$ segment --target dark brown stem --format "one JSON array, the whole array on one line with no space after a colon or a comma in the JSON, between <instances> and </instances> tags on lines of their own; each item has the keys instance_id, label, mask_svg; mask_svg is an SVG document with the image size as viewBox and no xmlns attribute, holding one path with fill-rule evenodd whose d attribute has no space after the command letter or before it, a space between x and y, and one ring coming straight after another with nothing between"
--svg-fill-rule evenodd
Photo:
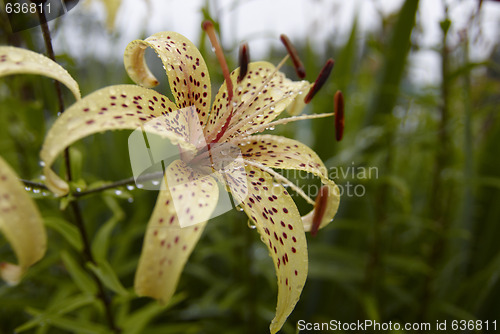
<instances>
[{"instance_id":1,"label":"dark brown stem","mask_svg":"<svg viewBox=\"0 0 500 334\"><path fill-rule=\"evenodd\" d=\"M90 243L79 204L75 199L70 204L75 220L75 224L79 231L83 244L83 255L85 262L90 262L96 265L96 262L92 255ZM99 278L93 273L87 270L96 283L98 289L98 293L97 297L102 301L105 311L107 321L110 328L113 333L120 333L121 331L115 324L113 313L111 307L111 302L107 295L103 285ZM50 29L49 29L44 11L38 11L39 20L41 24L42 32L48 56L52 61L56 62L51 39ZM69 183L72 181L71 164L69 148L66 148L64 152L64 158L66 170L66 179ZM65 109L61 87L59 81L54 80L54 85L58 101L59 112L63 113Z\"/></svg>"},{"instance_id":2,"label":"dark brown stem","mask_svg":"<svg viewBox=\"0 0 500 334\"><path fill-rule=\"evenodd\" d=\"M129 185L133 185L139 182L144 182L152 180L160 179L165 174L162 172L157 172L155 173L147 174L138 178L136 181L133 177L117 181L98 187L79 192L76 192L72 194L75 197L81 197L92 194L119 187Z\"/></svg>"}]
</instances>

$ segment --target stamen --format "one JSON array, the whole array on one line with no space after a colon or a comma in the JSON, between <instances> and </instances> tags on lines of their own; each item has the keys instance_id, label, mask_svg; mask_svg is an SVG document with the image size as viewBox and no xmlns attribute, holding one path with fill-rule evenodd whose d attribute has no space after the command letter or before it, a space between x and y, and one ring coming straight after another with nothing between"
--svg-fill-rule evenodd
<instances>
[{"instance_id":1,"label":"stamen","mask_svg":"<svg viewBox=\"0 0 500 334\"><path fill-rule=\"evenodd\" d=\"M289 39L285 34L280 35L280 39L286 48L288 53L290 56L292 60L297 74L299 78L304 79L306 75L306 73L305 68L298 55L297 51L294 46Z\"/></svg>"},{"instance_id":2,"label":"stamen","mask_svg":"<svg viewBox=\"0 0 500 334\"><path fill-rule=\"evenodd\" d=\"M222 48L217 38L214 27L212 22L208 20L205 20L202 25L203 29L207 34L215 51L217 58L222 69L225 80L228 93L228 97L229 109L230 111L225 123L220 130L217 135L213 142L217 142L225 133L230 123L233 113L233 106L232 102L233 96L233 85L232 81L230 77L230 73L224 56Z\"/></svg>"},{"instance_id":3,"label":"stamen","mask_svg":"<svg viewBox=\"0 0 500 334\"><path fill-rule=\"evenodd\" d=\"M314 84L309 91L304 100L305 103L307 104L311 101L314 96L321 88L325 83L329 76L333 68L334 64L334 60L332 59L328 59L327 61L320 72Z\"/></svg>"},{"instance_id":4,"label":"stamen","mask_svg":"<svg viewBox=\"0 0 500 334\"><path fill-rule=\"evenodd\" d=\"M277 125L286 124L290 122L302 120L311 119L322 118L332 116L335 114L333 113L324 113L322 114L306 115L287 117L289 118L284 118L265 124L260 125L247 130L246 135L251 135L265 130L268 128L274 127Z\"/></svg>"},{"instance_id":5,"label":"stamen","mask_svg":"<svg viewBox=\"0 0 500 334\"><path fill-rule=\"evenodd\" d=\"M215 50L216 55L223 72L224 77L226 82L226 86L228 90L229 102L231 104L233 93L233 87L232 82L230 78L230 74L223 52L222 48L219 42L212 22L208 20L205 20L202 25L203 30L207 33L212 45Z\"/></svg>"},{"instance_id":6,"label":"stamen","mask_svg":"<svg viewBox=\"0 0 500 334\"><path fill-rule=\"evenodd\" d=\"M318 196L316 197L314 214L313 215L312 224L310 232L312 236L316 235L318 231L326 209L328 197L328 187L324 184L320 189Z\"/></svg>"},{"instance_id":7,"label":"stamen","mask_svg":"<svg viewBox=\"0 0 500 334\"><path fill-rule=\"evenodd\" d=\"M235 119L236 119L247 109L249 105L255 102L255 100L259 95L265 88L267 84L271 81L281 68L289 57L287 54L280 63L276 67L274 70L266 79L261 85L261 87L256 91L254 96L250 99L243 103L243 105L239 106L234 113ZM249 120L254 118L258 115L262 113L262 110L258 111L255 111L252 115L246 116L235 124L233 124L219 140L224 141L240 129L240 127L244 125Z\"/></svg>"},{"instance_id":8,"label":"stamen","mask_svg":"<svg viewBox=\"0 0 500 334\"><path fill-rule=\"evenodd\" d=\"M249 44L245 43L241 45L239 55L239 61L240 67L239 74L237 82L241 82L246 75L248 71L248 66L250 57L249 54L248 45Z\"/></svg>"},{"instance_id":9,"label":"stamen","mask_svg":"<svg viewBox=\"0 0 500 334\"><path fill-rule=\"evenodd\" d=\"M315 203L303 190L285 177L272 169L257 162L248 160L249 159L245 159L244 161L245 163L261 169L267 172L272 175L278 181L289 186L292 189L298 194L304 198L308 203L314 205Z\"/></svg>"},{"instance_id":10,"label":"stamen","mask_svg":"<svg viewBox=\"0 0 500 334\"><path fill-rule=\"evenodd\" d=\"M341 90L337 91L334 97L335 118L336 140L339 141L341 140L343 136L344 124L344 99Z\"/></svg>"}]
</instances>

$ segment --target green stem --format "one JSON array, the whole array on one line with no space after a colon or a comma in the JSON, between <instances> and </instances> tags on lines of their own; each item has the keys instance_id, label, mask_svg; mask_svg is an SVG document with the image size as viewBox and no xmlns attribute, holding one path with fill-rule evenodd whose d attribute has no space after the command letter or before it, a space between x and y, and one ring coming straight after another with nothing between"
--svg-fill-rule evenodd
<instances>
[{"instance_id":1,"label":"green stem","mask_svg":"<svg viewBox=\"0 0 500 334\"><path fill-rule=\"evenodd\" d=\"M83 255L85 262L90 262L96 265L96 262L92 255L91 248L80 207L77 201L73 200L70 204L75 220L75 224L79 231L83 244ZM91 272L87 270L96 283L98 290L98 294L97 296L101 301L104 307L106 318L109 326L112 332L117 334L122 331L116 326L111 306L111 302L106 293L103 284L97 276ZM53 50L51 36L44 11L38 11L38 15L47 52L49 58L55 62L55 55ZM64 159L66 170L66 178L68 182L72 182L71 165L69 147L64 150ZM54 80L54 85L58 101L59 110L62 114L65 110L61 87L59 81Z\"/></svg>"},{"instance_id":2,"label":"green stem","mask_svg":"<svg viewBox=\"0 0 500 334\"><path fill-rule=\"evenodd\" d=\"M440 121L438 126L437 151L435 159L432 180L431 193L429 205L430 211L430 218L434 221L437 235L434 241L427 261L432 271L426 278L424 282L419 313L419 319L423 321L428 318L431 303L433 294L433 283L437 276L438 266L447 247L446 231L448 230L450 222L447 216L447 211L450 200L450 193L443 183L442 176L442 171L449 166L450 150L449 128L450 106L449 99L450 95L449 90L450 86L449 73L449 69L450 53L447 46L447 39L449 23L447 6L445 4L445 18L441 23L442 35L441 66L442 70L441 74L442 78L441 91Z\"/></svg>"}]
</instances>

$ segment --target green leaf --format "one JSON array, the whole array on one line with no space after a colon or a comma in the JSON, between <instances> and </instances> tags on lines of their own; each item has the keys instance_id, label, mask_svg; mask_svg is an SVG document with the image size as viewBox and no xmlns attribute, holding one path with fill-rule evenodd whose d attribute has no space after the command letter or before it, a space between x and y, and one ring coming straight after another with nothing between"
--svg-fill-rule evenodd
<instances>
[{"instance_id":1,"label":"green leaf","mask_svg":"<svg viewBox=\"0 0 500 334\"><path fill-rule=\"evenodd\" d=\"M116 200L109 196L103 196L104 201L111 210L113 215L99 230L96 235L93 242L91 247L92 253L98 262L106 260L109 246L109 241L111 237L111 233L118 222L123 219L124 215L123 211Z\"/></svg>"},{"instance_id":2,"label":"green leaf","mask_svg":"<svg viewBox=\"0 0 500 334\"><path fill-rule=\"evenodd\" d=\"M44 316L43 312L39 310L31 308L26 308L28 313L33 316L40 317L44 324L50 324L56 327L67 330L73 333L82 334L107 334L110 332L102 325L94 323L81 319L74 319L52 315ZM17 333L21 330L26 330L25 328L21 327L16 329Z\"/></svg>"},{"instance_id":3,"label":"green leaf","mask_svg":"<svg viewBox=\"0 0 500 334\"><path fill-rule=\"evenodd\" d=\"M18 327L16 330L18 333L26 331L37 326L42 326L46 325L47 319L50 319L52 317L58 317L92 303L96 301L95 297L91 295L79 295L72 298L62 300L62 301L53 305L47 310L29 321Z\"/></svg>"},{"instance_id":4,"label":"green leaf","mask_svg":"<svg viewBox=\"0 0 500 334\"><path fill-rule=\"evenodd\" d=\"M158 303L154 302L150 303L146 306L141 308L134 313L133 313L119 326L124 329L123 334L136 334L145 333L144 329L151 320L162 312L181 302L186 298L186 294L175 294L170 300L168 305L162 305Z\"/></svg>"},{"instance_id":5,"label":"green leaf","mask_svg":"<svg viewBox=\"0 0 500 334\"><path fill-rule=\"evenodd\" d=\"M65 220L59 217L46 217L44 220L46 226L54 230L60 234L70 244L78 251L82 251L83 247L82 241L77 227L76 227Z\"/></svg>"},{"instance_id":6,"label":"green leaf","mask_svg":"<svg viewBox=\"0 0 500 334\"><path fill-rule=\"evenodd\" d=\"M382 71L378 80L377 89L369 110L366 115L365 124L369 125L372 123L376 115L389 115L392 111L396 103L397 97L399 93L399 85L403 77L408 53L411 45L410 39L413 28L415 25L415 19L419 2L418 0L406 0L403 5L399 13L397 21L394 27L392 36L389 44L386 48L387 52L385 57Z\"/></svg>"},{"instance_id":7,"label":"green leaf","mask_svg":"<svg viewBox=\"0 0 500 334\"><path fill-rule=\"evenodd\" d=\"M87 263L87 267L95 273L105 286L120 295L125 296L129 295L129 293L123 286L119 280L116 274L112 268L107 261L103 260L96 265L92 263Z\"/></svg>"},{"instance_id":8,"label":"green leaf","mask_svg":"<svg viewBox=\"0 0 500 334\"><path fill-rule=\"evenodd\" d=\"M89 276L89 274L85 272L73 257L67 252L63 251L61 254L61 258L66 268L73 279L75 283L81 291L88 294L95 295L97 291L95 284Z\"/></svg>"}]
</instances>

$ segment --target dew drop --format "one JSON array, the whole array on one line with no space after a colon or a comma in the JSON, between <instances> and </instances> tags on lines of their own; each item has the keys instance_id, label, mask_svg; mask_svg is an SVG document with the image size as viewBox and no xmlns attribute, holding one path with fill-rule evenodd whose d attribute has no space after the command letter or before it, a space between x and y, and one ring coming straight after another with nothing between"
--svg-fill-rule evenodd
<instances>
[{"instance_id":1,"label":"dew drop","mask_svg":"<svg viewBox=\"0 0 500 334\"><path fill-rule=\"evenodd\" d=\"M272 130L271 131L275 129L275 128L276 127L272 126L268 128L268 130Z\"/></svg>"},{"instance_id":2,"label":"dew drop","mask_svg":"<svg viewBox=\"0 0 500 334\"><path fill-rule=\"evenodd\" d=\"M141 189L145 186L142 184L136 184L136 187L139 189Z\"/></svg>"},{"instance_id":3,"label":"dew drop","mask_svg":"<svg viewBox=\"0 0 500 334\"><path fill-rule=\"evenodd\" d=\"M153 179L152 184L156 186L160 184L160 181L156 180L154 180Z\"/></svg>"},{"instance_id":4,"label":"dew drop","mask_svg":"<svg viewBox=\"0 0 500 334\"><path fill-rule=\"evenodd\" d=\"M135 189L136 188L132 185L127 185L126 188L130 191Z\"/></svg>"},{"instance_id":5,"label":"dew drop","mask_svg":"<svg viewBox=\"0 0 500 334\"><path fill-rule=\"evenodd\" d=\"M76 188L77 193L78 192L81 192L82 189L80 188Z\"/></svg>"},{"instance_id":6,"label":"dew drop","mask_svg":"<svg viewBox=\"0 0 500 334\"><path fill-rule=\"evenodd\" d=\"M31 191L31 187L27 186L25 186L25 190L27 191Z\"/></svg>"},{"instance_id":7,"label":"dew drop","mask_svg":"<svg viewBox=\"0 0 500 334\"><path fill-rule=\"evenodd\" d=\"M241 212L245 211L244 210L239 204L237 207L236 205L236 209Z\"/></svg>"},{"instance_id":8,"label":"dew drop","mask_svg":"<svg viewBox=\"0 0 500 334\"><path fill-rule=\"evenodd\" d=\"M33 189L33 193L38 194L40 193L40 189Z\"/></svg>"},{"instance_id":9,"label":"dew drop","mask_svg":"<svg viewBox=\"0 0 500 334\"><path fill-rule=\"evenodd\" d=\"M129 197L127 201L129 202L127 203L133 203L134 201L135 200L131 197L130 198Z\"/></svg>"},{"instance_id":10,"label":"dew drop","mask_svg":"<svg viewBox=\"0 0 500 334\"><path fill-rule=\"evenodd\" d=\"M24 57L23 56L21 53L16 52L13 52L9 53L9 58L14 62L18 62L22 61Z\"/></svg>"},{"instance_id":11,"label":"dew drop","mask_svg":"<svg viewBox=\"0 0 500 334\"><path fill-rule=\"evenodd\" d=\"M61 116L63 114L61 112L57 112L57 116Z\"/></svg>"},{"instance_id":12,"label":"dew drop","mask_svg":"<svg viewBox=\"0 0 500 334\"><path fill-rule=\"evenodd\" d=\"M44 161L39 161L39 166L44 167L46 166L44 165L46 165Z\"/></svg>"},{"instance_id":13,"label":"dew drop","mask_svg":"<svg viewBox=\"0 0 500 334\"><path fill-rule=\"evenodd\" d=\"M254 224L249 220L248 219L248 223L247 223L249 228L252 229L256 229L256 225Z\"/></svg>"},{"instance_id":14,"label":"dew drop","mask_svg":"<svg viewBox=\"0 0 500 334\"><path fill-rule=\"evenodd\" d=\"M123 192L120 190L116 190L115 193L117 195L121 195Z\"/></svg>"}]
</instances>

